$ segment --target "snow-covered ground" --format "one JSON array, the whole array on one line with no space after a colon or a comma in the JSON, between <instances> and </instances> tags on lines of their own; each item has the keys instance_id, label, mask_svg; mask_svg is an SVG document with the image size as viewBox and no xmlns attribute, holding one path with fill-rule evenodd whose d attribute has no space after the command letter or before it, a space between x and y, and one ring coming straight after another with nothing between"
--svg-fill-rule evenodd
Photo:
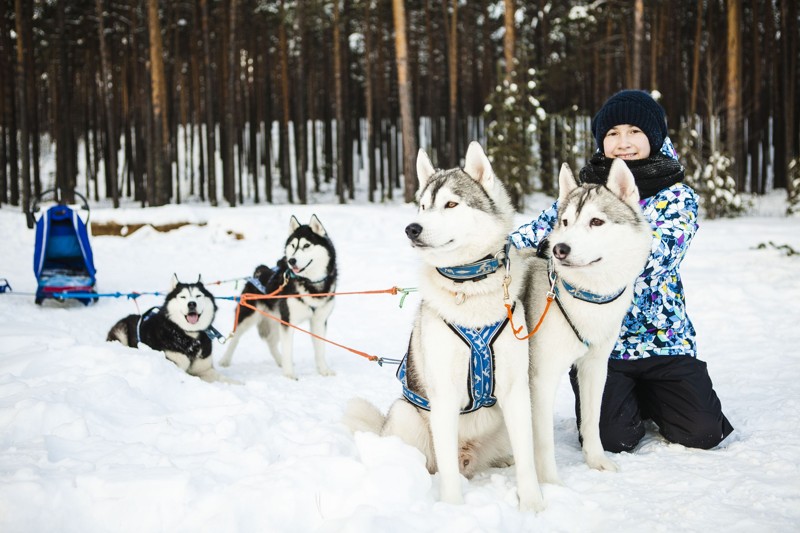
<instances>
[{"instance_id":1,"label":"snow-covered ground","mask_svg":"<svg viewBox=\"0 0 800 533\"><path fill-rule=\"evenodd\" d=\"M616 455L620 473L601 473L586 468L578 444L571 394L566 377L559 390L556 417L557 460L565 486L542 486L548 509L536 515L517 511L515 468L497 469L464 482L466 505L438 503L439 478L428 474L421 455L394 438L349 433L340 421L347 400L359 395L386 409L401 391L392 366L380 366L334 346L326 351L336 377L321 377L315 373L310 339L297 334L295 360L299 381L285 379L253 330L244 337L230 367L220 371L245 385L209 384L184 374L158 353L104 342L108 329L117 319L161 303L161 297L103 298L95 305L34 304L33 236L19 210L0 208L0 278L8 279L15 292L0 294L0 532L208 531L287 532L323 531L380 532L437 531L797 531L800 518L800 255L788 256L768 242L800 251L800 218L781 217L784 192L760 200L750 217L703 222L682 269L690 314L698 330L700 350L735 432L718 449L702 451L669 444L652 430L634 453ZM338 248L341 292L416 286L416 259L402 231L415 212L412 205L330 205L245 206L234 209L187 205L142 210L94 208L91 219L98 222L206 222L161 234L148 226L125 237L92 236L100 293L165 291L173 273L188 281L200 274L207 283L250 275L258 263L274 264L280 255L292 213L305 223L316 212ZM376 355L398 359L404 352L418 295L411 293L401 309L399 295L340 296L328 327L331 340ZM215 326L226 335L231 330L235 308L232 300L220 300ZM234 282L209 286L216 296L238 295ZM524 223L551 201L543 198L518 220ZM215 345L214 360L221 358L223 346Z\"/></svg>"}]
</instances>

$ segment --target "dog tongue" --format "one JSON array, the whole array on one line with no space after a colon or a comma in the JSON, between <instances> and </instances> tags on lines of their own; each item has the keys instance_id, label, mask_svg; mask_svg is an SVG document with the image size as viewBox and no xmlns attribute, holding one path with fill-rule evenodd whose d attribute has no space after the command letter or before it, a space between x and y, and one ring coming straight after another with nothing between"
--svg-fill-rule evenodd
<instances>
[{"instance_id":1,"label":"dog tongue","mask_svg":"<svg viewBox=\"0 0 800 533\"><path fill-rule=\"evenodd\" d=\"M191 313L186 315L186 319L190 324L194 324L198 322L199 318L199 314L195 313Z\"/></svg>"}]
</instances>

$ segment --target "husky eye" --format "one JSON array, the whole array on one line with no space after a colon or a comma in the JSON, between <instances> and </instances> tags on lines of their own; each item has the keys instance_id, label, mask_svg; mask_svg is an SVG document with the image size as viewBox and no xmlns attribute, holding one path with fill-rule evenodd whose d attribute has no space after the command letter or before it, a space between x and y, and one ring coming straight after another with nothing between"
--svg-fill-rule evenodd
<instances>
[{"instance_id":1,"label":"husky eye","mask_svg":"<svg viewBox=\"0 0 800 533\"><path fill-rule=\"evenodd\" d=\"M445 204L445 209L449 209L458 206L458 203L453 201L450 201Z\"/></svg>"},{"instance_id":2,"label":"husky eye","mask_svg":"<svg viewBox=\"0 0 800 533\"><path fill-rule=\"evenodd\" d=\"M311 246L309 245L311 244L307 243L302 246L303 251L304 250L307 249Z\"/></svg>"},{"instance_id":3,"label":"husky eye","mask_svg":"<svg viewBox=\"0 0 800 533\"><path fill-rule=\"evenodd\" d=\"M598 218L592 218L589 223L590 227L597 227L601 226L606 222Z\"/></svg>"}]
</instances>

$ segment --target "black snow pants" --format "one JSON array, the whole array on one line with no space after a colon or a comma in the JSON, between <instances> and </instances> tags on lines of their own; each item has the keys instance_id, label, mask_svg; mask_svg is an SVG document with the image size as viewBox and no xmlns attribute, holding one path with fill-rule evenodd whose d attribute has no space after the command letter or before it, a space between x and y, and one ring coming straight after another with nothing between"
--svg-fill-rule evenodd
<instances>
[{"instance_id":1,"label":"black snow pants","mask_svg":"<svg viewBox=\"0 0 800 533\"><path fill-rule=\"evenodd\" d=\"M709 449L717 445L732 432L733 428L722 412L721 405L707 371L706 363L690 356L653 356L638 360L621 360L609 359L608 375L603 394L600 418L600 435L604 450L612 452L632 451L645 434L644 420L651 419L658 425L661 435L669 441L696 448ZM570 370L570 380L576 399L576 416L580 428L580 404L576 367Z\"/></svg>"}]
</instances>

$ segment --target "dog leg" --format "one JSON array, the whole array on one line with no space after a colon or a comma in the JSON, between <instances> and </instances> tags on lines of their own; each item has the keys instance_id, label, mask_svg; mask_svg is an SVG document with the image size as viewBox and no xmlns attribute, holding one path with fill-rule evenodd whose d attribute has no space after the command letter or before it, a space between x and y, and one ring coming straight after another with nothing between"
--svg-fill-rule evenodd
<instances>
[{"instance_id":1,"label":"dog leg","mask_svg":"<svg viewBox=\"0 0 800 533\"><path fill-rule=\"evenodd\" d=\"M317 338L312 336L312 342L315 355L316 366L320 375L327 376L334 376L335 372L329 368L325 359L325 342ZM310 332L321 337L325 337L326 333L326 328L327 316L321 317L315 313L310 320Z\"/></svg>"},{"instance_id":2,"label":"dog leg","mask_svg":"<svg viewBox=\"0 0 800 533\"><path fill-rule=\"evenodd\" d=\"M227 347L224 355L220 361L219 364L224 367L228 367L231 363L233 355L243 334L255 324L260 319L255 313L242 320L237 326L236 330L232 337L227 342Z\"/></svg>"},{"instance_id":3,"label":"dog leg","mask_svg":"<svg viewBox=\"0 0 800 533\"><path fill-rule=\"evenodd\" d=\"M294 332L293 328L281 325L280 330L281 349L280 358L280 366L282 367L284 376L293 380L297 380L293 368L293 340Z\"/></svg>"},{"instance_id":4,"label":"dog leg","mask_svg":"<svg viewBox=\"0 0 800 533\"><path fill-rule=\"evenodd\" d=\"M532 410L529 384L526 379L516 380L502 397L501 406L512 449L516 468L520 511L542 511L545 506L537 478L534 454L533 432L530 414Z\"/></svg>"},{"instance_id":5,"label":"dog leg","mask_svg":"<svg viewBox=\"0 0 800 533\"><path fill-rule=\"evenodd\" d=\"M555 459L554 440L554 409L555 395L560 379L560 366L552 362L539 359L537 367L533 368L532 389L532 413L536 471L540 483L547 483L561 485L562 483L558 475Z\"/></svg>"},{"instance_id":6,"label":"dog leg","mask_svg":"<svg viewBox=\"0 0 800 533\"><path fill-rule=\"evenodd\" d=\"M187 371L191 375L196 376L206 382L221 382L241 385L242 383L236 380L227 377L221 374L214 369L211 357L206 357L208 358L194 360Z\"/></svg>"},{"instance_id":7,"label":"dog leg","mask_svg":"<svg viewBox=\"0 0 800 533\"><path fill-rule=\"evenodd\" d=\"M460 410L456 393L440 394L430 398L430 423L435 455L440 479L440 499L446 503L463 504L463 496L461 488L461 479L458 460L459 442L458 435Z\"/></svg>"},{"instance_id":8,"label":"dog leg","mask_svg":"<svg viewBox=\"0 0 800 533\"><path fill-rule=\"evenodd\" d=\"M406 443L420 450L426 458L426 468L432 475L437 471L436 457L434 451L428 422L418 409L403 399L399 399L393 403L388 412L383 427L380 431L381 436L397 436Z\"/></svg>"},{"instance_id":9,"label":"dog leg","mask_svg":"<svg viewBox=\"0 0 800 533\"><path fill-rule=\"evenodd\" d=\"M183 353L166 350L164 353L167 359L171 361L182 370L186 372L189 368L191 364L190 359Z\"/></svg>"},{"instance_id":10,"label":"dog leg","mask_svg":"<svg viewBox=\"0 0 800 533\"><path fill-rule=\"evenodd\" d=\"M616 472L618 468L615 463L606 457L602 445L599 432L600 408L607 375L607 356L599 354L610 353L611 347L608 351L596 350L579 359L577 363L581 416L580 431L583 441L583 452L585 460L590 468Z\"/></svg>"}]
</instances>

